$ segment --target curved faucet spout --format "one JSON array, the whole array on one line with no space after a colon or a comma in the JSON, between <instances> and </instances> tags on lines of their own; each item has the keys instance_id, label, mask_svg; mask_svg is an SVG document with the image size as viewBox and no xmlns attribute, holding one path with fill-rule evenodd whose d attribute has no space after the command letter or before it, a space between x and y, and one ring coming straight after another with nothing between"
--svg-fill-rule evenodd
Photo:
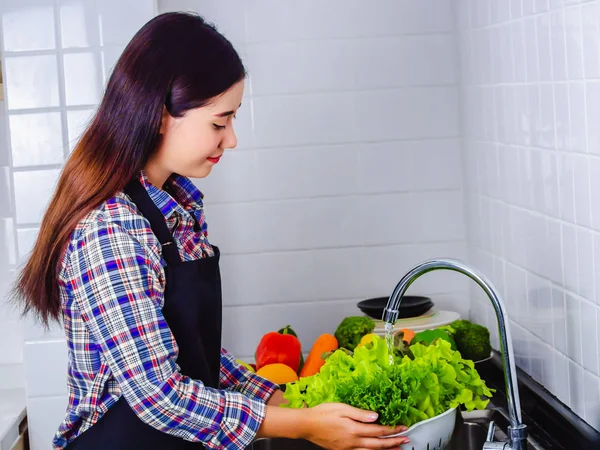
<instances>
[{"instance_id":1,"label":"curved faucet spout","mask_svg":"<svg viewBox=\"0 0 600 450\"><path fill-rule=\"evenodd\" d=\"M465 275L474 281L484 290L492 304L496 315L500 338L500 342L503 364L509 415L511 424L509 428L510 448L514 450L524 450L526 446L526 427L522 421L518 384L510 326L504 304L489 280L474 269L460 261L452 259L435 259L418 264L400 280L389 299L383 314L383 319L386 323L394 324L398 318L400 305L404 295L413 282L426 273L437 270L450 270Z\"/></svg>"}]
</instances>

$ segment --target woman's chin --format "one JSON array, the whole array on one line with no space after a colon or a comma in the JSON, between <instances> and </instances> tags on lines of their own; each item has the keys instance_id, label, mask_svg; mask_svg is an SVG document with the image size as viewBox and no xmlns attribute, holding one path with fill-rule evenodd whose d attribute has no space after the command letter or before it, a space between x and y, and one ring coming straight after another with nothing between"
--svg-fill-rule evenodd
<instances>
[{"instance_id":1,"label":"woman's chin","mask_svg":"<svg viewBox=\"0 0 600 450\"><path fill-rule=\"evenodd\" d=\"M188 178L204 178L208 176L211 172L212 170L212 165L207 165L194 169L196 170L190 170L183 172L185 173L179 173L182 175Z\"/></svg>"}]
</instances>

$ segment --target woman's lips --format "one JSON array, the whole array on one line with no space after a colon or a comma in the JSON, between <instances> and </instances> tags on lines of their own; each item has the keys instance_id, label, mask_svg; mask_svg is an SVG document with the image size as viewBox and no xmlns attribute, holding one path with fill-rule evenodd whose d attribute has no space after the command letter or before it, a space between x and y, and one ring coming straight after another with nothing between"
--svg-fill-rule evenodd
<instances>
[{"instance_id":1,"label":"woman's lips","mask_svg":"<svg viewBox=\"0 0 600 450\"><path fill-rule=\"evenodd\" d=\"M218 163L221 157L220 156L218 157L208 157L207 160L212 163L214 164Z\"/></svg>"}]
</instances>

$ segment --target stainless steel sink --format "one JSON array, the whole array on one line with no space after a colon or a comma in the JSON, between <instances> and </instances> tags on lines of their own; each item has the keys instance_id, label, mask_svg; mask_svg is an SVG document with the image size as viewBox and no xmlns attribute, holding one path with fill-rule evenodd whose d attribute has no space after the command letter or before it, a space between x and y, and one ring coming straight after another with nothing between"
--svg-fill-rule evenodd
<instances>
[{"instance_id":1,"label":"stainless steel sink","mask_svg":"<svg viewBox=\"0 0 600 450\"><path fill-rule=\"evenodd\" d=\"M475 411L470 413L464 412L457 421L457 424L453 438L445 450L482 450L486 440L489 423L492 421L497 425L495 435L496 440L503 441L507 439L505 431L509 422L506 413L499 409L489 409L482 411ZM322 448L305 440L279 439L257 439L247 450L322 450ZM530 436L527 440L527 446L528 450L545 450L534 441Z\"/></svg>"}]
</instances>

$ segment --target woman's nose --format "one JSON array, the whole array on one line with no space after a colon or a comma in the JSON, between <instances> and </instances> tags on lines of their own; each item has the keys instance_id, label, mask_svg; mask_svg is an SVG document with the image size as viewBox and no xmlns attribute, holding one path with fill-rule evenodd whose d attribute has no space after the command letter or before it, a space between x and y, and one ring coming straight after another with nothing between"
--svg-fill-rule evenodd
<instances>
[{"instance_id":1,"label":"woman's nose","mask_svg":"<svg viewBox=\"0 0 600 450\"><path fill-rule=\"evenodd\" d=\"M232 123L231 122L230 126L227 127L225 136L224 137L221 147L225 149L232 149L236 147L237 145L237 139L235 131Z\"/></svg>"}]
</instances>

